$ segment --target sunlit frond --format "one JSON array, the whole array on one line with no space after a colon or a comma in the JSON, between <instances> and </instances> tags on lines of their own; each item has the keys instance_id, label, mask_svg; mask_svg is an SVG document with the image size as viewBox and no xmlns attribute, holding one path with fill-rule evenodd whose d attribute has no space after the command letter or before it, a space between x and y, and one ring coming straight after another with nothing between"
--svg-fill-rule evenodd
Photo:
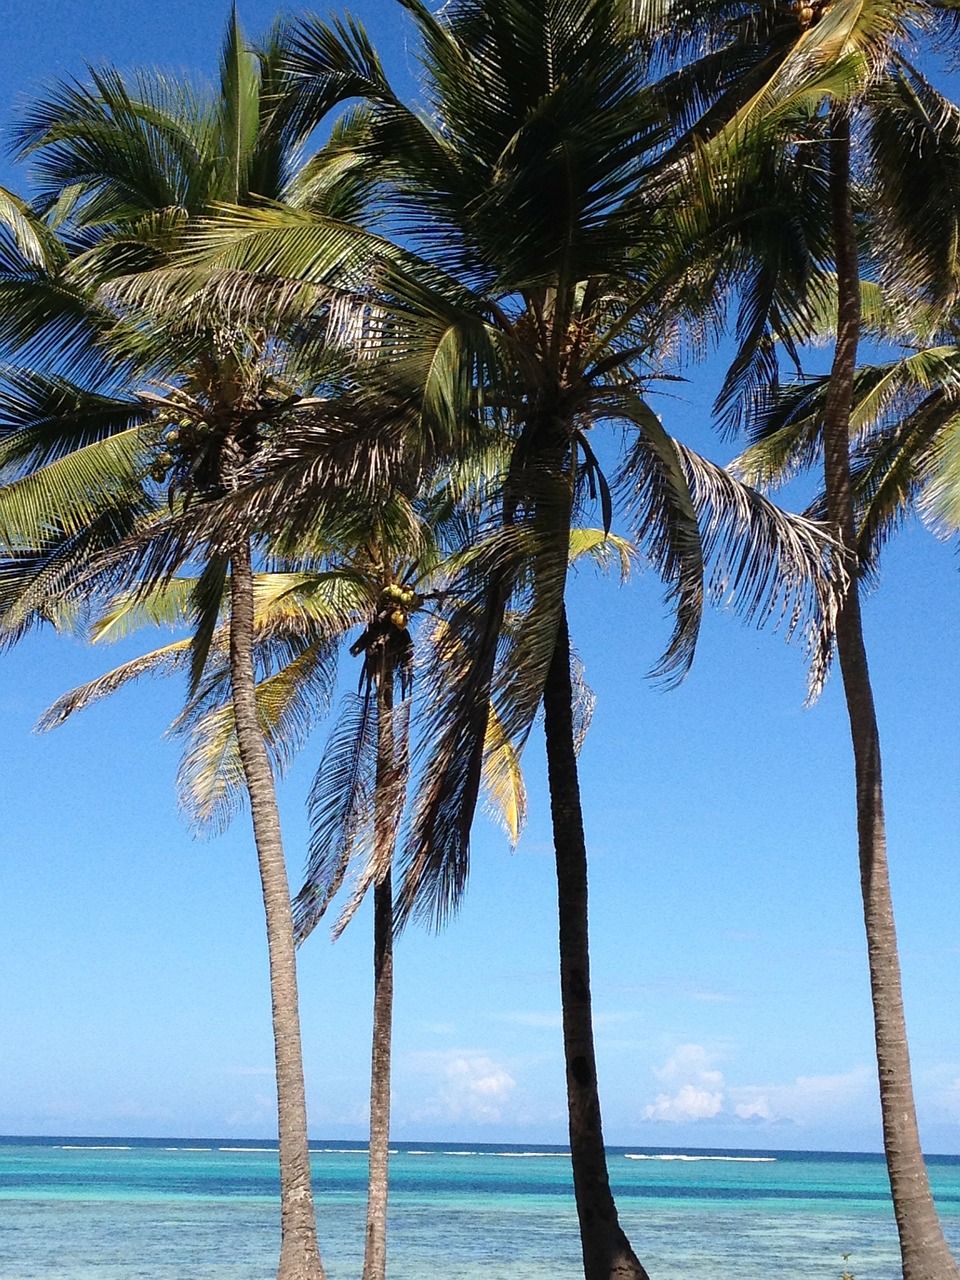
<instances>
[{"instance_id":1,"label":"sunlit frond","mask_svg":"<svg viewBox=\"0 0 960 1280\"><path fill-rule=\"evenodd\" d=\"M145 675L165 675L188 668L191 642L187 639L174 642L128 662L124 663L94 680L81 685L62 696L43 713L37 725L38 731L47 731L62 724L74 713L98 702Z\"/></svg>"}]
</instances>

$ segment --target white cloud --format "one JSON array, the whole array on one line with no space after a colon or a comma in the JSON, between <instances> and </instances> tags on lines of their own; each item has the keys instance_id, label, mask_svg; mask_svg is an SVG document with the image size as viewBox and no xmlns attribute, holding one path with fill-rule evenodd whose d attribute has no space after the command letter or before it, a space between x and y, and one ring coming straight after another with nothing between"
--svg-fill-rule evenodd
<instances>
[{"instance_id":1,"label":"white cloud","mask_svg":"<svg viewBox=\"0 0 960 1280\"><path fill-rule=\"evenodd\" d=\"M654 1076L668 1086L668 1090L658 1094L654 1102L643 1109L643 1118L649 1120L681 1122L713 1118L722 1110L724 1101L724 1081L722 1073L713 1067L714 1057L703 1046L696 1044L684 1044L679 1046L661 1067L652 1069Z\"/></svg>"},{"instance_id":2,"label":"white cloud","mask_svg":"<svg viewBox=\"0 0 960 1280\"><path fill-rule=\"evenodd\" d=\"M694 1079L702 1083L723 1086L723 1074L712 1067L716 1057L699 1044L681 1044L667 1060L662 1067L652 1069L655 1077L667 1083L673 1083L679 1080Z\"/></svg>"},{"instance_id":3,"label":"white cloud","mask_svg":"<svg viewBox=\"0 0 960 1280\"><path fill-rule=\"evenodd\" d=\"M768 1099L764 1096L759 1096L750 1101L741 1102L735 1106L734 1111L737 1117L743 1120L771 1119Z\"/></svg>"},{"instance_id":4,"label":"white cloud","mask_svg":"<svg viewBox=\"0 0 960 1280\"><path fill-rule=\"evenodd\" d=\"M876 1089L874 1072L865 1064L845 1073L816 1076L799 1076L792 1084L736 1087L728 1090L736 1115L745 1120L764 1119L793 1122L799 1125L820 1124L828 1117L848 1115L854 1110L860 1110L874 1100Z\"/></svg>"},{"instance_id":5,"label":"white cloud","mask_svg":"<svg viewBox=\"0 0 960 1280\"><path fill-rule=\"evenodd\" d=\"M723 1092L698 1089L692 1084L683 1085L674 1095L658 1094L654 1103L644 1107L643 1119L679 1122L712 1118L721 1111L723 1104Z\"/></svg>"},{"instance_id":6,"label":"white cloud","mask_svg":"<svg viewBox=\"0 0 960 1280\"><path fill-rule=\"evenodd\" d=\"M444 1052L429 1052L412 1055L413 1061L421 1077L435 1077L435 1089L413 1118L417 1119L438 1118L453 1120L465 1118L479 1123L496 1123L502 1119L503 1109L516 1090L516 1081L505 1066L481 1051L452 1050Z\"/></svg>"}]
</instances>

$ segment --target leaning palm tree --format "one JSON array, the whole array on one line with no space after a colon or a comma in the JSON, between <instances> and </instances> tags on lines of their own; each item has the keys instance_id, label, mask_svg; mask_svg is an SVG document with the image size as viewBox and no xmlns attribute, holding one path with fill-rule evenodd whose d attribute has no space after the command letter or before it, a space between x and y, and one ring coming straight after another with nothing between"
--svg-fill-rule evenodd
<instances>
[{"instance_id":1,"label":"leaning palm tree","mask_svg":"<svg viewBox=\"0 0 960 1280\"><path fill-rule=\"evenodd\" d=\"M868 299L870 320L896 325L898 307L877 300L877 283L934 299L956 292L957 165L958 135L955 110L901 54L913 23L932 13L929 7L878 0L868 5L811 5L777 19L779 26L795 22L793 43L781 41L778 69L742 112L737 127L758 123L771 95L778 98L777 140L763 162L796 177L776 217L776 200L769 201L760 219L743 209L742 233L732 236L742 262L751 262L741 322L742 346L719 402L728 419L736 420L745 404L755 422L771 419L769 384L777 378L776 338L799 360L798 346L828 329L836 336L832 364L816 414L807 418L804 460L822 459L825 515L836 537L838 559L851 578L836 619L835 638L854 751L859 861L873 1009L884 1142L905 1280L956 1279L958 1268L943 1237L922 1156L913 1093L887 858L879 733L861 620L860 582L864 567L851 472L850 443L862 414L856 402L858 347L864 327L864 298ZM774 411L764 458L750 453L736 465L754 481L769 478L774 452L787 441L777 436ZM812 111L809 96L790 117L790 93L819 78L820 107ZM851 139L859 128L866 160L854 174ZM844 67L846 84L823 84L823 69ZM875 278L864 287L859 270L865 253ZM874 385L874 408L891 392L882 380ZM858 182L869 192L866 201L857 226ZM769 51L758 43L753 47L758 67ZM742 44L733 50L737 60L749 57ZM780 463L788 461L789 449L781 448Z\"/></svg>"},{"instance_id":2,"label":"leaning palm tree","mask_svg":"<svg viewBox=\"0 0 960 1280\"><path fill-rule=\"evenodd\" d=\"M196 623L190 676L196 689L202 679L223 590L230 593L229 660L232 712L245 789L249 793L267 922L277 1074L282 1237L278 1275L283 1280L322 1280L310 1176L292 917L273 778L257 712L254 609L255 528L237 519L217 543L188 543L176 519L231 492L279 423L311 409L319 326L280 333L259 320L245 327L113 293L110 282L162 265L191 219L222 199L240 203L256 196L299 199L305 207L356 205L356 188L341 181L335 191L294 170L303 133L284 109L284 80L276 41L258 55L248 50L234 16L222 52L220 94L207 95L183 83L145 75L128 82L110 70L92 73L92 87L66 84L27 112L20 131L21 148L32 156L40 194L34 207L6 202L3 340L19 362L5 371L0 533L4 546L5 629L13 637L43 615L52 587L89 585L91 556L107 555L105 573L148 592L147 551L165 531L176 545L172 562L205 561L191 598Z\"/></svg>"},{"instance_id":3,"label":"leaning palm tree","mask_svg":"<svg viewBox=\"0 0 960 1280\"><path fill-rule=\"evenodd\" d=\"M828 609L822 573L825 544L812 524L792 521L672 441L644 395L666 364L676 332L709 306L710 271L685 262L677 217L684 127L653 77L658 56L638 33L633 6L614 0L590 0L575 7L557 0L464 0L435 17L417 0L407 0L422 41L428 116L400 102L360 26L307 20L290 31L290 72L300 80L302 117L311 124L351 97L366 103L340 135L341 155L362 166L382 192L383 229L402 228L406 244L277 209L238 210L207 226L194 243L193 272L220 270L233 284L246 273L248 301L263 275L332 288L349 252L376 266L365 312L367 357L383 379L415 388L419 439L452 451L479 429L510 442L502 475L487 490L485 525L463 572L436 663L423 674L435 728L427 736L399 899L401 920L414 913L438 923L456 906L466 880L470 829L479 790L490 706L519 750L542 702L545 708L561 922L561 985L571 1149L585 1273L592 1280L645 1275L619 1224L606 1167L591 1020L586 902L586 850L577 779L565 597L570 526L594 494L609 524L614 499L589 436L595 424L614 421L630 433L618 492L639 539L667 582L677 626L659 670L666 679L681 677L692 657L711 555L732 550L724 580L750 612L804 611L804 575L813 569ZM286 477L267 478L264 494L309 504L310 442L286 456ZM525 618L519 635L504 628L511 611Z\"/></svg>"}]
</instances>

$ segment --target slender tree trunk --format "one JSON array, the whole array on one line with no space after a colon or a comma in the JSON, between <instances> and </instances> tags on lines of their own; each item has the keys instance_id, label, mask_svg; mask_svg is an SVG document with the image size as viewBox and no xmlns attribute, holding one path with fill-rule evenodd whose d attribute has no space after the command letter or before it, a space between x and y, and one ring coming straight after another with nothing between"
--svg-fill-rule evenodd
<instances>
[{"instance_id":1,"label":"slender tree trunk","mask_svg":"<svg viewBox=\"0 0 960 1280\"><path fill-rule=\"evenodd\" d=\"M363 1280L385 1280L386 1271L390 1112L393 985L393 906L391 864L395 837L391 834L384 873L374 886L374 995L371 1073L368 1193ZM376 782L375 821L383 833L396 831L396 798L393 726L393 673L384 672L378 681L378 753Z\"/></svg>"},{"instance_id":2,"label":"slender tree trunk","mask_svg":"<svg viewBox=\"0 0 960 1280\"><path fill-rule=\"evenodd\" d=\"M572 1167L581 1238L585 1280L648 1280L620 1225L610 1186L603 1140L594 1045L589 972L587 862L573 726L569 639L566 615L564 610L544 691L545 725L549 784L558 880L561 995Z\"/></svg>"},{"instance_id":3,"label":"slender tree trunk","mask_svg":"<svg viewBox=\"0 0 960 1280\"><path fill-rule=\"evenodd\" d=\"M896 936L887 864L879 734L863 636L857 570L857 543L849 457L849 431L860 326L860 293L857 247L851 207L849 110L837 105L831 115L830 184L838 286L838 332L823 426L825 485L829 518L837 534L852 581L837 621L837 648L851 731L855 763L859 859L874 1019L884 1143L905 1280L958 1280L958 1268L945 1241L933 1201L920 1144L913 1093Z\"/></svg>"},{"instance_id":4,"label":"slender tree trunk","mask_svg":"<svg viewBox=\"0 0 960 1280\"><path fill-rule=\"evenodd\" d=\"M309 1158L292 911L272 771L259 724L253 660L254 612L253 577L249 544L245 539L235 547L231 561L230 661L233 702L238 746L250 799L266 917L276 1068L281 1205L281 1248L277 1280L325 1280L318 1247Z\"/></svg>"}]
</instances>

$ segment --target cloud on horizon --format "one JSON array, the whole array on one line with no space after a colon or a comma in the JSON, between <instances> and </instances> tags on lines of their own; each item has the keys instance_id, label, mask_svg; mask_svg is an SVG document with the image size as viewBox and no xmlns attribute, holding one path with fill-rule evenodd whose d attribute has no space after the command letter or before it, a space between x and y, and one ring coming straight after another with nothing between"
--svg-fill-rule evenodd
<instances>
[{"instance_id":1,"label":"cloud on horizon","mask_svg":"<svg viewBox=\"0 0 960 1280\"><path fill-rule=\"evenodd\" d=\"M420 1089L432 1082L433 1086L421 1106L410 1112L409 1119L413 1121L428 1120L454 1121L464 1119L483 1124L497 1123L503 1119L504 1108L516 1091L516 1080L507 1068L484 1051L451 1049L447 1051L427 1051L409 1055L405 1064L415 1068L420 1080Z\"/></svg>"},{"instance_id":2,"label":"cloud on horizon","mask_svg":"<svg viewBox=\"0 0 960 1280\"><path fill-rule=\"evenodd\" d=\"M682 1123L719 1119L753 1125L766 1124L814 1127L828 1120L844 1119L857 1111L865 1116L877 1111L875 1075L871 1067L862 1064L846 1072L829 1075L799 1076L790 1084L730 1086L716 1065L718 1055L699 1044L680 1044L662 1066L652 1069L652 1074L666 1086L641 1112L643 1120ZM941 1104L960 1118L960 1077L941 1093Z\"/></svg>"},{"instance_id":3,"label":"cloud on horizon","mask_svg":"<svg viewBox=\"0 0 960 1280\"><path fill-rule=\"evenodd\" d=\"M767 1121L809 1126L817 1125L829 1119L847 1116L853 1111L875 1107L875 1074L869 1066L862 1065L844 1073L814 1076L798 1076L792 1084L731 1087L728 1092L736 1116L745 1121Z\"/></svg>"},{"instance_id":4,"label":"cloud on horizon","mask_svg":"<svg viewBox=\"0 0 960 1280\"><path fill-rule=\"evenodd\" d=\"M658 1094L654 1102L643 1108L642 1117L646 1120L677 1122L686 1122L713 1118L722 1111L724 1099L724 1081L722 1073L714 1067L715 1056L700 1044L684 1044L679 1046L661 1067L653 1069L653 1075L667 1085L667 1090Z\"/></svg>"}]
</instances>

